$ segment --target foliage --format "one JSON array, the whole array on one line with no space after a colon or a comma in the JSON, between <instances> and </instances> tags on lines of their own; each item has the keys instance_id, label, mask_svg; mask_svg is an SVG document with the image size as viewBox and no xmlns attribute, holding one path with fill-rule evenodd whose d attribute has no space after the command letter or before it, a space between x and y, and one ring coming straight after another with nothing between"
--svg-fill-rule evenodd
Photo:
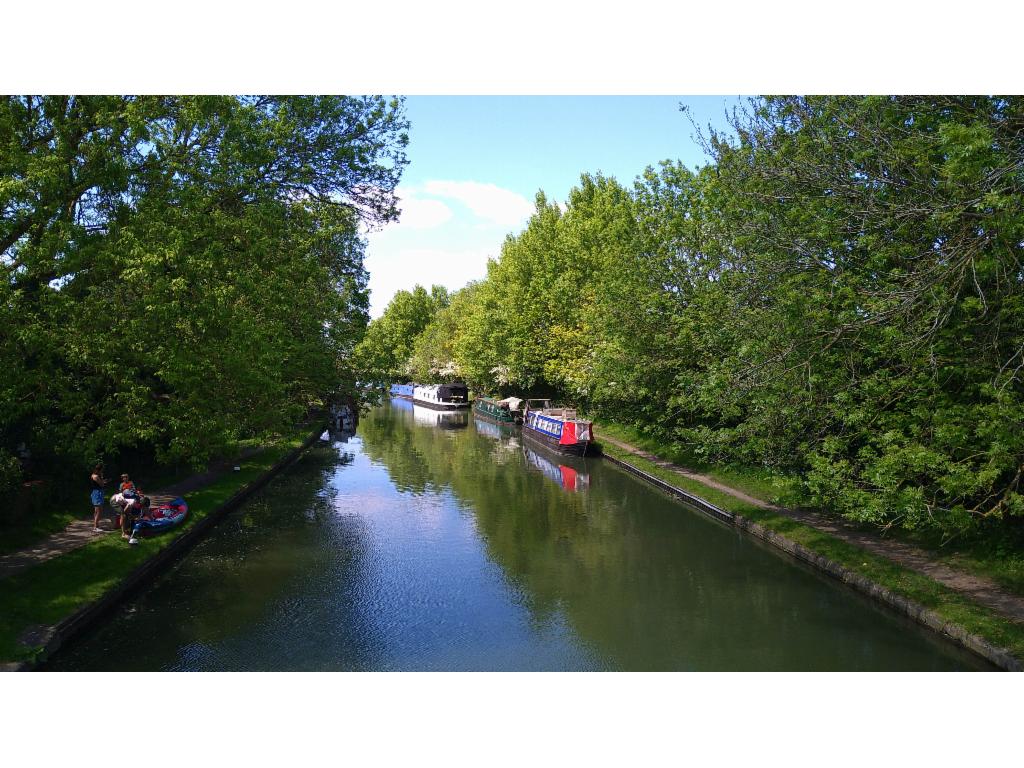
<instances>
[{"instance_id":1,"label":"foliage","mask_svg":"<svg viewBox=\"0 0 1024 768\"><path fill-rule=\"evenodd\" d=\"M0 389L0 435L5 446L26 442L40 467L81 469L91 460L129 450L151 451L160 459L200 462L236 437L278 429L310 405L355 382L350 357L366 325L368 304L360 225L376 227L397 217L394 189L405 164L406 126L403 104L376 97L23 97L0 100L0 321L7 331L0 340L0 365L6 370Z\"/></svg>"},{"instance_id":2,"label":"foliage","mask_svg":"<svg viewBox=\"0 0 1024 768\"><path fill-rule=\"evenodd\" d=\"M1017 98L767 98L735 121L737 142L711 137L717 172L710 190L720 212L720 239L730 252L729 270L737 276L733 317L744 343L710 370L732 393L742 419L724 439L723 451L751 460L756 454L806 470L811 499L857 519L912 528L936 526L952 534L972 528L979 518L1019 515L1018 488L1024 456L1019 372L1024 339L1021 297L1024 187L1020 158L1024 152L1024 102Z\"/></svg>"},{"instance_id":3,"label":"foliage","mask_svg":"<svg viewBox=\"0 0 1024 768\"><path fill-rule=\"evenodd\" d=\"M862 97L758 98L733 115L730 135L712 132L702 139L713 162L695 172L669 161L647 170L628 191L612 179L585 174L563 208L538 194L536 211L522 232L508 237L486 278L432 334L402 340L403 361L415 350L415 371L424 375L446 360L476 388L560 395L611 419L634 425L703 462L744 464L802 475L805 501L868 523L963 536L1024 516L1021 480L1024 473L1024 291L1024 100L1018 97Z\"/></svg>"},{"instance_id":4,"label":"foliage","mask_svg":"<svg viewBox=\"0 0 1024 768\"><path fill-rule=\"evenodd\" d=\"M455 345L462 331L465 318L471 315L476 304L480 283L474 282L447 297L447 306L440 307L429 323L415 340L409 357L407 369L413 379L419 382L450 382L466 378ZM435 291L440 287L434 286Z\"/></svg>"},{"instance_id":5,"label":"foliage","mask_svg":"<svg viewBox=\"0 0 1024 768\"><path fill-rule=\"evenodd\" d=\"M355 350L355 361L361 380L382 383L407 378L411 375L409 361L415 339L426 329L437 312L448 304L448 293L442 286L433 286L429 294L422 286L416 285L412 291L400 291L395 294L382 316L369 323L365 336Z\"/></svg>"}]
</instances>

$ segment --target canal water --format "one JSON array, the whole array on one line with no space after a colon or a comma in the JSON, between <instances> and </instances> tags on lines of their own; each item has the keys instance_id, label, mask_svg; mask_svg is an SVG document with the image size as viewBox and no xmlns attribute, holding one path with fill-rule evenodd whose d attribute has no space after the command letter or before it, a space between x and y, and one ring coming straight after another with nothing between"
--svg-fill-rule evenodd
<instances>
[{"instance_id":1,"label":"canal water","mask_svg":"<svg viewBox=\"0 0 1024 768\"><path fill-rule=\"evenodd\" d=\"M355 436L320 444L215 528L209 537L99 627L59 653L49 667L58 670L944 670L988 668L980 660L736 530L709 519L600 459L565 459L524 441L516 432L461 414L442 414L396 400L365 415Z\"/></svg>"}]
</instances>

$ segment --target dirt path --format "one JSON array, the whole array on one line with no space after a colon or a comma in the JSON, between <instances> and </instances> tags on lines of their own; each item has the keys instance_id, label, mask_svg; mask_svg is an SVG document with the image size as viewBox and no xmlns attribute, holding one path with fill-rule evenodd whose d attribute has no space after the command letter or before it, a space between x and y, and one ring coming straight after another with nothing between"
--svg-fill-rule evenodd
<instances>
[{"instance_id":1,"label":"dirt path","mask_svg":"<svg viewBox=\"0 0 1024 768\"><path fill-rule=\"evenodd\" d=\"M877 534L860 530L851 525L815 512L778 507L723 484L706 475L700 474L660 458L650 452L602 435L601 440L629 453L643 458L662 468L711 487L754 506L781 514L829 534L926 576L1015 621L1024 623L1024 598L1010 592L988 578L971 574L936 561L925 551L904 543L885 538Z\"/></svg>"},{"instance_id":2,"label":"dirt path","mask_svg":"<svg viewBox=\"0 0 1024 768\"><path fill-rule=\"evenodd\" d=\"M14 575L35 565L84 546L97 538L118 533L113 520L115 512L107 502L100 525L103 532L94 533L91 513L87 518L74 520L62 531L20 550L0 557L0 579ZM177 483L149 494L152 504L157 505L165 503L206 486L230 470L234 464L258 452L260 448L248 448L232 461L221 461L210 465L206 472L191 476Z\"/></svg>"}]
</instances>

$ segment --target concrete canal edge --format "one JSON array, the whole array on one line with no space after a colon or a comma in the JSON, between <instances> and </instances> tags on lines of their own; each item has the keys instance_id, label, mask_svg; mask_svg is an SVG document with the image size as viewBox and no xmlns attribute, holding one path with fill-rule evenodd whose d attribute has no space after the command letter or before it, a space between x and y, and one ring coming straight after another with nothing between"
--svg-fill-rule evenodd
<instances>
[{"instance_id":1,"label":"concrete canal edge","mask_svg":"<svg viewBox=\"0 0 1024 768\"><path fill-rule=\"evenodd\" d=\"M84 606L46 630L41 637L43 648L34 660L0 665L0 671L30 671L39 668L63 645L92 626L108 612L142 585L151 580L194 546L223 518L295 461L318 440L325 426L321 423L299 447L290 452L257 478L244 486L216 509L157 552L124 578L121 583L98 599Z\"/></svg>"},{"instance_id":2,"label":"concrete canal edge","mask_svg":"<svg viewBox=\"0 0 1024 768\"><path fill-rule=\"evenodd\" d=\"M1024 671L1024 664L1005 649L999 647L953 623L948 622L933 611L914 601L906 598L853 571L741 515L726 511L693 494L670 484L617 457L604 453L603 458L713 518L750 534L823 572L918 623L944 636L958 645L984 658L1005 671Z\"/></svg>"}]
</instances>

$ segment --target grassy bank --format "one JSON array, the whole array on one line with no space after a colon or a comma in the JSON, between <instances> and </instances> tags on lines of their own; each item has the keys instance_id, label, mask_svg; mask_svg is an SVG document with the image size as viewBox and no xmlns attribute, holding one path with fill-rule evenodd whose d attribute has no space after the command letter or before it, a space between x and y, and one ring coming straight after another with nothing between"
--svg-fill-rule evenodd
<instances>
[{"instance_id":1,"label":"grassy bank","mask_svg":"<svg viewBox=\"0 0 1024 768\"><path fill-rule=\"evenodd\" d=\"M1024 525L1012 525L1000 522L979 525L979 529L961 539L945 540L939 534L911 532L897 528L887 530L886 537L902 541L927 551L935 560L967 572L991 579L1007 590L1024 598ZM597 426L598 439L604 434L650 452L662 458L708 476L759 499L781 506L798 507L805 505L807 500L801 495L800 478L760 468L707 465L682 449L670 447L635 428L610 422L599 422Z\"/></svg>"},{"instance_id":2,"label":"grassy bank","mask_svg":"<svg viewBox=\"0 0 1024 768\"><path fill-rule=\"evenodd\" d=\"M0 662L31 660L39 654L41 647L25 647L17 641L31 627L54 625L77 610L103 596L146 560L216 510L237 492L266 472L289 453L301 446L308 434L307 428L283 438L253 455L239 462L240 471L228 473L209 485L186 496L189 506L189 517L181 527L162 535L142 539L139 545L130 547L115 533L108 534L78 549L30 568L0 583Z\"/></svg>"},{"instance_id":3,"label":"grassy bank","mask_svg":"<svg viewBox=\"0 0 1024 768\"><path fill-rule=\"evenodd\" d=\"M37 504L35 509L16 520L4 522L0 528L0 556L22 549L63 530L75 519L91 518L92 512L87 493L87 474L75 480L69 481L65 478L59 483L51 479L46 481L45 503ZM124 467L124 463L115 460L108 463L108 475L111 482L105 495L109 497L117 484L120 471L128 471L138 487L147 492L172 485L191 476L195 470L186 465L172 466L150 466L140 469L131 469ZM234 441L221 458L238 456L245 450L259 444L256 439ZM104 505L104 514L110 513L109 505ZM110 467L122 467L115 471Z\"/></svg>"},{"instance_id":4,"label":"grassy bank","mask_svg":"<svg viewBox=\"0 0 1024 768\"><path fill-rule=\"evenodd\" d=\"M945 620L1006 649L1019 658L1024 659L1024 627L972 602L960 594L924 576L781 514L755 507L736 498L662 468L645 459L622 450L606 442L602 444L605 452L673 485L694 494L727 511L742 515L861 575L890 590L931 609ZM601 423L604 433L643 448L668 460L677 461L672 456L626 439L629 432L621 428L616 431ZM757 473L751 472L752 480L745 486L734 484L752 496L764 498L763 494L755 493ZM724 483L732 484L722 474L703 471Z\"/></svg>"},{"instance_id":5,"label":"grassy bank","mask_svg":"<svg viewBox=\"0 0 1024 768\"><path fill-rule=\"evenodd\" d=\"M650 452L662 458L707 476L756 498L783 506L795 506L799 504L800 483L799 478L760 468L712 465L701 461L692 453L678 446L666 446L665 442L649 436L636 428L611 422L599 421L595 427L598 442L605 435Z\"/></svg>"}]
</instances>

